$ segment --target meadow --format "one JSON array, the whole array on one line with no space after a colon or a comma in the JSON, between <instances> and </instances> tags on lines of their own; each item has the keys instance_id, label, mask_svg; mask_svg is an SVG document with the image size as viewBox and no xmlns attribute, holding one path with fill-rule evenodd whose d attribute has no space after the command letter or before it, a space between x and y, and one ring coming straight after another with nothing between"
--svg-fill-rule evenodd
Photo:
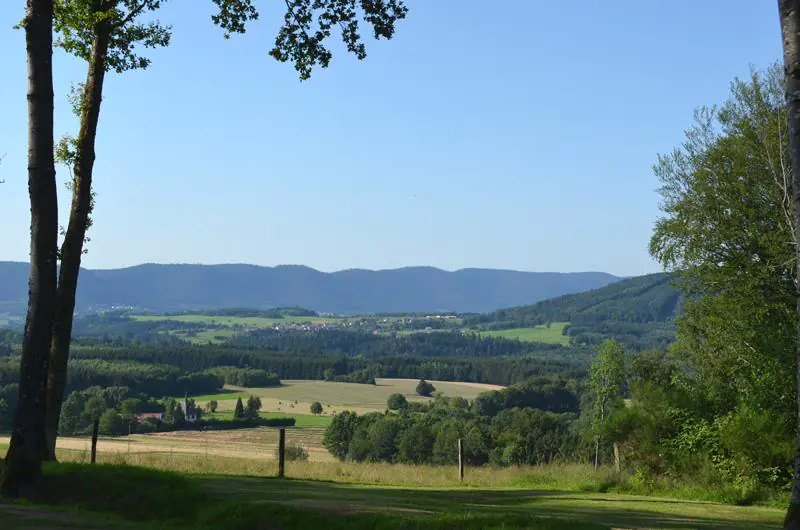
<instances>
[{"instance_id":1,"label":"meadow","mask_svg":"<svg viewBox=\"0 0 800 530\"><path fill-rule=\"evenodd\" d=\"M203 407L209 400L217 400L219 412L232 411L238 398L245 400L251 395L259 396L262 403L262 411L280 413L284 415L308 414L311 404L317 401L323 405L323 415L329 415L346 410L351 410L360 414L376 411L384 411L389 396L396 393L403 394L409 401L420 402L430 401L434 398L419 396L415 390L419 380L378 378L375 385L332 382L313 380L284 380L279 387L249 388L226 385L224 393L194 397L197 404ZM474 383L431 381L437 392L449 397L463 397L470 400L483 392L500 389L500 386Z\"/></svg>"},{"instance_id":2,"label":"meadow","mask_svg":"<svg viewBox=\"0 0 800 530\"><path fill-rule=\"evenodd\" d=\"M570 337L563 334L563 330L570 323L566 322L553 322L548 329L546 325L541 325L530 328L515 328L503 330L485 331L479 333L484 336L491 336L530 342L557 344L568 346L570 343Z\"/></svg>"}]
</instances>

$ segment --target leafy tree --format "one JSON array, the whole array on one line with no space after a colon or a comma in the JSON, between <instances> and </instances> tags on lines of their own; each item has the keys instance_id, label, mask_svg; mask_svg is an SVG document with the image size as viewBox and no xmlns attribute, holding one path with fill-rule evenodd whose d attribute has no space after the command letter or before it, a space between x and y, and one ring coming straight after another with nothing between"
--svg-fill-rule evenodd
<instances>
[{"instance_id":1,"label":"leafy tree","mask_svg":"<svg viewBox=\"0 0 800 530\"><path fill-rule=\"evenodd\" d=\"M108 409L99 417L99 432L106 435L112 435L110 436L121 435L127 433L128 424L119 413L119 412L113 409Z\"/></svg>"},{"instance_id":2,"label":"leafy tree","mask_svg":"<svg viewBox=\"0 0 800 530\"><path fill-rule=\"evenodd\" d=\"M419 381L416 388L416 392L421 396L430 397L435 390L435 386L428 382L423 379Z\"/></svg>"},{"instance_id":3,"label":"leafy tree","mask_svg":"<svg viewBox=\"0 0 800 530\"><path fill-rule=\"evenodd\" d=\"M105 403L101 398L95 396L87 400L84 407L84 413L88 418L91 421L95 420L100 418L101 416L108 408Z\"/></svg>"},{"instance_id":4,"label":"leafy tree","mask_svg":"<svg viewBox=\"0 0 800 530\"><path fill-rule=\"evenodd\" d=\"M33 483L41 471L41 454L54 459L59 414L64 396L78 273L94 201L91 185L95 155L95 142L105 74L110 68L117 72L148 67L150 60L133 52L137 44L144 47L166 46L170 39L170 29L156 22L140 23L140 18L160 8L161 0L29 0L25 21L29 70L29 126L31 142L29 153L29 185L32 217L30 296L22 369L24 385L8 455L16 460L4 467L0 490L7 495L16 495L20 486ZM375 39L393 37L396 23L408 13L402 0L375 1L369 0L300 0L288 3L283 23L270 55L280 62L291 61L303 80L308 79L314 66L328 67L333 54L325 44L335 26L340 27L347 50L363 60L367 54L359 32L360 14L373 27ZM58 229L53 130L52 34L54 26L59 35L58 46L88 62L87 78L74 99L74 109L81 119L77 139L67 138L59 147L59 158L73 168L73 200L64 242L60 249L61 267L58 276L56 268ZM245 33L246 23L259 17L251 0L213 0L220 11L211 18L226 34Z\"/></svg>"},{"instance_id":5,"label":"leafy tree","mask_svg":"<svg viewBox=\"0 0 800 530\"><path fill-rule=\"evenodd\" d=\"M610 418L613 412L622 406L622 392L625 379L624 350L620 344L611 340L606 340L598 350L597 354L590 367L588 385L592 401L591 415L592 429L596 441L595 452L595 469L599 464L599 456L601 439L608 430Z\"/></svg>"},{"instance_id":6,"label":"leafy tree","mask_svg":"<svg viewBox=\"0 0 800 530\"><path fill-rule=\"evenodd\" d=\"M325 381L333 381L335 376L334 370L332 368L328 368L324 370L323 375Z\"/></svg>"},{"instance_id":7,"label":"leafy tree","mask_svg":"<svg viewBox=\"0 0 800 530\"><path fill-rule=\"evenodd\" d=\"M122 401L120 408L120 412L123 416L128 417L133 417L139 412L142 405L142 400L135 398L129 398Z\"/></svg>"},{"instance_id":8,"label":"leafy tree","mask_svg":"<svg viewBox=\"0 0 800 530\"><path fill-rule=\"evenodd\" d=\"M314 402L310 407L310 412L315 415L321 414L323 412L323 408L320 402Z\"/></svg>"},{"instance_id":9,"label":"leafy tree","mask_svg":"<svg viewBox=\"0 0 800 530\"><path fill-rule=\"evenodd\" d=\"M434 435L430 427L424 419L418 419L405 426L397 438L398 458L401 462L416 464L422 464L430 461L435 439Z\"/></svg>"},{"instance_id":10,"label":"leafy tree","mask_svg":"<svg viewBox=\"0 0 800 530\"><path fill-rule=\"evenodd\" d=\"M186 421L186 414L183 409L180 405L180 403L176 402L171 417L171 422L175 425L183 425Z\"/></svg>"},{"instance_id":11,"label":"leafy tree","mask_svg":"<svg viewBox=\"0 0 800 530\"><path fill-rule=\"evenodd\" d=\"M408 407L408 402L404 395L399 393L393 393L387 400L387 406L389 410L398 411L402 410Z\"/></svg>"},{"instance_id":12,"label":"leafy tree","mask_svg":"<svg viewBox=\"0 0 800 530\"><path fill-rule=\"evenodd\" d=\"M681 149L660 157L655 169L660 180L664 216L658 220L651 242L651 252L665 267L675 270L679 286L687 295L673 353L689 365L693 386L706 389L703 393L715 413L723 414L735 408L742 398L757 407L793 411L795 391L786 392L794 364L796 279L794 248L794 212L785 106L780 72L775 66L732 84L730 98L721 108L700 109Z\"/></svg>"},{"instance_id":13,"label":"leafy tree","mask_svg":"<svg viewBox=\"0 0 800 530\"><path fill-rule=\"evenodd\" d=\"M215 413L217 410L218 406L218 402L215 400L211 400L207 402L206 406L207 410L211 413Z\"/></svg>"},{"instance_id":14,"label":"leafy tree","mask_svg":"<svg viewBox=\"0 0 800 530\"><path fill-rule=\"evenodd\" d=\"M791 150L791 170L786 181L784 188L792 187L793 195L786 189L787 195L793 198L795 216L792 225L793 230L794 260L796 267L800 270L800 214L800 196L796 193L800 188L800 34L800 2L796 0L779 0L779 9L784 48L785 94L787 109L788 136ZM790 503L785 521L785 528L800 529L800 401L798 401L795 413L795 427L797 431L797 444L793 484ZM796 383L800 386L800 336L796 336L794 346ZM794 328L800 328L800 303L797 303L794 315ZM787 199L781 203L782 209L791 211L791 204L786 208ZM795 388L795 392L800 400L800 388ZM800 275L798 270L795 279Z\"/></svg>"},{"instance_id":15,"label":"leafy tree","mask_svg":"<svg viewBox=\"0 0 800 530\"><path fill-rule=\"evenodd\" d=\"M236 420L240 420L245 418L245 413L243 404L241 398L238 398L235 407L233 417Z\"/></svg>"},{"instance_id":16,"label":"leafy tree","mask_svg":"<svg viewBox=\"0 0 800 530\"><path fill-rule=\"evenodd\" d=\"M335 415L324 436L323 443L324 447L335 457L340 460L345 460L349 452L350 443L353 437L359 422L358 416L353 411L343 411Z\"/></svg>"},{"instance_id":17,"label":"leafy tree","mask_svg":"<svg viewBox=\"0 0 800 530\"><path fill-rule=\"evenodd\" d=\"M257 418L260 410L262 406L260 398L256 396L250 395L248 399L247 404L244 410L244 416L248 418Z\"/></svg>"}]
</instances>

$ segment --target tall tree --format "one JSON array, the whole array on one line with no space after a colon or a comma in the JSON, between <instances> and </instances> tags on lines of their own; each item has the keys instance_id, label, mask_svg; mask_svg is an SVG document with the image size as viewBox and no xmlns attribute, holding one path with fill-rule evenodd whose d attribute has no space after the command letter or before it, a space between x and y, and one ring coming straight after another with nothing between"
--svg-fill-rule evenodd
<instances>
[{"instance_id":1,"label":"tall tree","mask_svg":"<svg viewBox=\"0 0 800 530\"><path fill-rule=\"evenodd\" d=\"M58 238L57 193L55 173L53 129L52 23L53 19L53 0L28 0L22 26L25 30L28 71L28 167L29 197L31 208L31 230L29 298L21 358L19 391L10 444L0 482L0 495L7 496L24 495L36 482L41 472L41 456L45 450L44 427L46 408L45 399L50 339L54 316L55 294L57 278L57 248Z\"/></svg>"},{"instance_id":2,"label":"tall tree","mask_svg":"<svg viewBox=\"0 0 800 530\"><path fill-rule=\"evenodd\" d=\"M40 54L31 57L29 43L29 62L48 76L50 89L45 102L49 107L49 174L52 178L52 201L45 204L48 219L52 218L51 267L52 278L49 282L32 266L32 286L35 271L41 289L31 289L31 301L47 319L37 324L35 340L50 344L50 353L35 365L40 372L31 374L30 381L37 389L36 395L30 394L41 409L46 398L46 423L38 420L39 415L23 414L20 421L36 435L24 439L37 440L34 446L41 449L40 458L53 457L61 404L63 399L72 323L80 262L93 204L91 185L95 155L94 149L105 74L109 68L119 72L148 66L149 60L132 52L135 43L150 47L169 44L170 30L156 23L139 24L137 18L161 8L163 0L61 0L54 11L53 1L39 2L29 1L29 5L40 7L47 17L47 26L26 24L32 42L47 49L49 54L45 61ZM333 55L325 43L337 25L348 51L363 59L367 56L360 34L359 23L362 19L372 26L374 38L390 39L394 34L396 22L405 18L407 10L402 0L287 0L284 21L269 55L281 62L292 62L302 80L308 79L315 66L328 67ZM54 14L60 36L59 45L89 63L87 78L76 98L76 111L81 118L77 140L67 139L59 147L60 158L73 168L73 198L69 222L61 252L63 262L60 276L56 281L57 215L53 161L52 108L52 32ZM258 12L251 0L212 0L219 9L211 20L224 30L226 38L235 33L244 33L248 22L258 18ZM6 472L0 488L15 493L27 474ZM39 358L29 353L22 370ZM37 475L41 463L35 458L31 465ZM19 438L9 451L9 457L21 443ZM40 110L35 100L30 105L39 114Z\"/></svg>"},{"instance_id":3,"label":"tall tree","mask_svg":"<svg viewBox=\"0 0 800 530\"><path fill-rule=\"evenodd\" d=\"M624 350L620 344L612 340L606 340L599 349L590 367L588 384L592 400L592 429L595 439L595 470L599 465L599 457L601 440L608 429L608 425L611 414L620 406L625 376L624 361Z\"/></svg>"},{"instance_id":4,"label":"tall tree","mask_svg":"<svg viewBox=\"0 0 800 530\"><path fill-rule=\"evenodd\" d=\"M677 331L677 341L671 352L688 366L683 375L696 392L696 408L705 407L704 415L723 416L741 404L763 410L772 410L784 418L789 428L794 425L795 393L790 375L794 370L796 292L793 189L781 72L777 65L762 71L754 71L749 78L732 82L729 100L717 108L704 108L696 111L696 123L688 130L681 148L660 157L654 171L661 182L662 208L665 215L657 221L651 241L651 253L679 279L678 286L687 294Z\"/></svg>"},{"instance_id":5,"label":"tall tree","mask_svg":"<svg viewBox=\"0 0 800 530\"><path fill-rule=\"evenodd\" d=\"M779 0L778 4L783 41L784 59L784 79L787 110L787 120L791 150L791 180L794 192L795 230L795 264L798 269L796 277L800 278L800 0ZM785 528L800 529L800 296L797 296L795 320L797 337L795 347L795 367L797 378L797 413L799 418L797 422L797 445L791 498L785 521Z\"/></svg>"},{"instance_id":6,"label":"tall tree","mask_svg":"<svg viewBox=\"0 0 800 530\"><path fill-rule=\"evenodd\" d=\"M55 11L56 29L61 38L56 42L67 51L87 61L88 69L86 80L75 99L74 109L81 119L77 138L65 137L59 145L59 159L71 167L73 196L69 222L61 249L61 267L59 277L56 316L51 347L47 402L47 458L54 459L60 409L63 399L78 278L86 233L91 224L93 197L91 189L95 156L95 146L105 73L110 69L117 73L149 67L150 60L133 52L135 43L150 48L169 45L171 29L156 22L144 23L137 22L142 17L161 8L162 0L63 0ZM295 0L288 3L283 25L270 54L281 62L292 61L302 80L308 79L315 64L326 68L333 56L324 43L334 26L342 27L342 37L348 49L362 59L367 55L358 30L359 6L365 20L373 26L375 38L392 38L396 21L405 17L406 9L402 1L374 2L368 0L328 1ZM258 18L258 12L249 0L213 0L220 10L212 19L227 35L244 32L248 21Z\"/></svg>"},{"instance_id":7,"label":"tall tree","mask_svg":"<svg viewBox=\"0 0 800 530\"><path fill-rule=\"evenodd\" d=\"M45 458L54 460L57 434L67 375L67 370L78 279L87 231L91 225L91 214L93 207L92 181L95 156L95 146L106 71L112 69L118 73L149 66L149 60L134 53L134 44L141 44L147 48L169 45L170 30L156 22L141 24L136 21L143 13L158 9L160 0L65 0L55 5L55 29L59 37L55 44L88 62L86 79L73 96L73 110L80 120L77 138L63 137L56 152L58 160L70 167L72 198L69 221L60 250L61 264L58 281L55 318L50 351L47 387L46 449Z\"/></svg>"}]
</instances>

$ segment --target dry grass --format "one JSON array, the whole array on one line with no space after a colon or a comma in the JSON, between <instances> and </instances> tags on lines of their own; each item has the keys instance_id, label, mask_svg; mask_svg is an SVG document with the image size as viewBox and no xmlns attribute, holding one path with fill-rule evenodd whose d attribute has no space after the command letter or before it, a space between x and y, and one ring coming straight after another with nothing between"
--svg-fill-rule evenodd
<instances>
[{"instance_id":1,"label":"dry grass","mask_svg":"<svg viewBox=\"0 0 800 530\"><path fill-rule=\"evenodd\" d=\"M263 411L292 414L296 413L307 414L313 402L318 401L324 406L324 414L329 415L346 410L354 411L360 414L385 410L388 397L396 393L402 393L409 401L424 402L433 399L420 396L415 391L418 380L410 379L377 379L375 385L348 383L338 383L314 380L285 380L280 387L252 388L225 386L228 393L200 396L194 399L202 406L209 400L216 400L220 411L234 410L237 397L252 395L260 396ZM432 381L437 392L452 397L462 397L473 400L479 393L503 388L499 386L485 384Z\"/></svg>"},{"instance_id":2,"label":"dry grass","mask_svg":"<svg viewBox=\"0 0 800 530\"><path fill-rule=\"evenodd\" d=\"M340 483L425 488L442 488L459 487L511 489L520 488L586 490L609 479L612 471L605 469L595 472L591 466L577 464L496 468L487 466L466 468L464 483L460 483L456 466L413 465L376 463L358 463L314 460L306 462L286 462L286 474L289 478L328 481ZM97 460L101 463L122 464L191 474L210 475L269 477L277 475L277 463L269 452L260 458L226 456L212 453L208 455L176 451L132 452L98 452ZM85 463L89 461L89 451L63 449L58 451L59 461Z\"/></svg>"}]
</instances>

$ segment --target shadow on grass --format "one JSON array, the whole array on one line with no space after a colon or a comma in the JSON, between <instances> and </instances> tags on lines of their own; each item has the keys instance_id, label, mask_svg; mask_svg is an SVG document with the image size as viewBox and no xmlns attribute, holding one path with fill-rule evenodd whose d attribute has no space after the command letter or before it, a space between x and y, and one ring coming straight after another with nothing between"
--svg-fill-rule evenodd
<instances>
[{"instance_id":1,"label":"shadow on grass","mask_svg":"<svg viewBox=\"0 0 800 530\"><path fill-rule=\"evenodd\" d=\"M274 503L333 514L352 513L389 513L423 517L441 514L503 515L526 517L552 517L574 522L589 523L626 528L685 529L727 528L760 530L780 527L781 511L762 508L748 508L702 502L591 493L584 494L564 491L457 489L446 490L359 486L328 482L247 477L196 477L212 496L256 503Z\"/></svg>"}]
</instances>

